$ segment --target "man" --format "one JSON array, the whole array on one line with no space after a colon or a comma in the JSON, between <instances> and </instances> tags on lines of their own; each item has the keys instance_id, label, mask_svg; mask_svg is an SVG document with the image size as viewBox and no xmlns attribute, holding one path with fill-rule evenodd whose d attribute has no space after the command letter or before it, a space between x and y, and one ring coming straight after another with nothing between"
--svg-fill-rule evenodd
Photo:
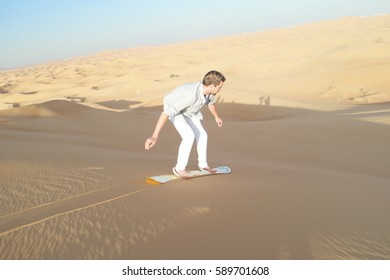
<instances>
[{"instance_id":1,"label":"man","mask_svg":"<svg viewBox=\"0 0 390 280\"><path fill-rule=\"evenodd\" d=\"M202 82L190 83L178 87L164 97L164 109L159 118L152 136L145 141L145 149L148 150L156 144L161 130L169 118L182 138L179 148L176 166L173 169L174 174L179 177L186 179L191 178L185 169L187 165L194 140L197 142L198 163L198 167L202 170L212 173L217 172L208 166L207 159L207 133L204 129L201 123L203 117L200 111L203 105L207 104L210 111L219 127L222 127L222 120L218 115L215 104L215 95L221 90L226 79L219 71L212 70L205 75Z\"/></svg>"}]
</instances>

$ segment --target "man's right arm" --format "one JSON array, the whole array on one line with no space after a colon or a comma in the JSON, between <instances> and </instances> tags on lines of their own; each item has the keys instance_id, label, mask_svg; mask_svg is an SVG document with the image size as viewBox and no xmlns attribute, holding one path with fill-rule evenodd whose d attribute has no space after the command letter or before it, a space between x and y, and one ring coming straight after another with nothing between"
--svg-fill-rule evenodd
<instances>
[{"instance_id":1,"label":"man's right arm","mask_svg":"<svg viewBox=\"0 0 390 280\"><path fill-rule=\"evenodd\" d=\"M145 143L145 149L148 150L153 147L156 143L158 139L160 133L163 127L167 121L168 119L168 115L164 112L162 112L158 120L152 136L147 139Z\"/></svg>"}]
</instances>

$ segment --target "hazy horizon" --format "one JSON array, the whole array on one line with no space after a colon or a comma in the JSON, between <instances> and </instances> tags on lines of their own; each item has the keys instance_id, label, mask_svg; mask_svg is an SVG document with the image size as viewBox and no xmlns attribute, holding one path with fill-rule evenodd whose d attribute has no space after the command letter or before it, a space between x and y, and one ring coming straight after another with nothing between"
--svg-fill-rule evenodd
<instances>
[{"instance_id":1,"label":"hazy horizon","mask_svg":"<svg viewBox=\"0 0 390 280\"><path fill-rule=\"evenodd\" d=\"M142 1L103 1L87 2L71 0L50 1L46 0L31 1L23 0L0 0L0 8L3 12L0 22L4 40L0 46L0 70L18 68L64 60L111 50L127 49L139 46L148 46L169 44L227 35L281 28L324 20L330 20L348 16L371 16L390 13L390 1L378 0L367 1L363 0L357 1L347 0L342 2L333 0L324 1L320 0L315 1L301 0L292 2L287 0L259 1L252 0L230 1L215 0L211 2L203 0L195 2L173 0L161 1L152 0Z\"/></svg>"}]
</instances>

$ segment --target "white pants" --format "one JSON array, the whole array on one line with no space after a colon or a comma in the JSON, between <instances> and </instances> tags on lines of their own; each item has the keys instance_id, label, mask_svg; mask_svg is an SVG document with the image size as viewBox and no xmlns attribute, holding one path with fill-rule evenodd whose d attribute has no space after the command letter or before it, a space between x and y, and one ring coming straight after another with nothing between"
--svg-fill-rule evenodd
<instances>
[{"instance_id":1,"label":"white pants","mask_svg":"<svg viewBox=\"0 0 390 280\"><path fill-rule=\"evenodd\" d=\"M198 162L198 166L202 168L208 167L207 158L207 146L208 136L201 123L201 120L199 119L188 117L181 114L178 115L169 119L174 125L176 129L180 135L182 139L181 143L179 147L178 154L177 163L175 167L178 170L185 170L188 163L189 158L194 141L196 139L197 146Z\"/></svg>"}]
</instances>

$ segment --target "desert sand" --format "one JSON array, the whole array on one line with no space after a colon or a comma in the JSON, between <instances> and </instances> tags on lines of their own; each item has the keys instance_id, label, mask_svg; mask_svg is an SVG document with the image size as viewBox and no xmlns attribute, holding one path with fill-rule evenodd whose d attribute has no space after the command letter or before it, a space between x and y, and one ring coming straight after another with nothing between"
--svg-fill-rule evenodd
<instances>
[{"instance_id":1,"label":"desert sand","mask_svg":"<svg viewBox=\"0 0 390 280\"><path fill-rule=\"evenodd\" d=\"M390 81L390 15L367 17L351 17L313 23L288 28L227 36L160 46L149 46L104 52L86 57L0 72L0 259L390 259L390 173ZM162 97L179 84L201 80L206 72L213 69L221 71L227 78L224 88L218 95L217 109L225 124L219 129L204 107L204 125L209 135L209 163L213 166L228 165L234 170L231 174L184 180L162 185L152 185L144 180L148 176L169 173L176 160L179 136L171 124L165 126L156 147L149 151L144 151L144 141L152 132L162 108ZM196 168L196 155L193 150L189 170Z\"/></svg>"}]
</instances>

